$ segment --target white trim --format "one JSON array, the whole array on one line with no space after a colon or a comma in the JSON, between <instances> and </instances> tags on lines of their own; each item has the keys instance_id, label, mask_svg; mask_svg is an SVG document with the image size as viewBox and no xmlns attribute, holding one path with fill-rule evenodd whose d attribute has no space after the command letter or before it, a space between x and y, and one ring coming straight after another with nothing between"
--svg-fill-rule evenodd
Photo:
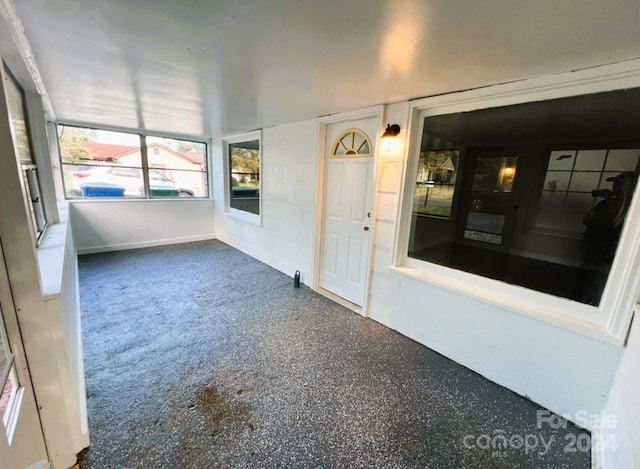
<instances>
[{"instance_id":1,"label":"white trim","mask_svg":"<svg viewBox=\"0 0 640 469\"><path fill-rule=\"evenodd\" d=\"M585 323L579 314L566 315L566 311L572 308L583 310L592 315L597 308L514 285L497 282L502 284L504 291L495 287L496 280L434 264L433 272L423 268L424 261L408 258L407 266L397 267L390 267L391 271L404 277L429 283L459 294L485 302L531 318L540 321L562 327L571 331L580 330L581 334L616 345L621 343L609 335L603 327ZM553 308L543 308L534 303L537 295L544 295L550 303L556 302L561 306Z\"/></svg>"},{"instance_id":2,"label":"white trim","mask_svg":"<svg viewBox=\"0 0 640 469\"><path fill-rule=\"evenodd\" d=\"M366 317L363 312L363 308L321 287L314 291L321 295L346 308L355 313Z\"/></svg>"},{"instance_id":3,"label":"white trim","mask_svg":"<svg viewBox=\"0 0 640 469\"><path fill-rule=\"evenodd\" d=\"M264 151L262 135L262 129L256 130L221 138L223 149L223 167L224 175L223 179L224 187L224 212L225 216L258 226L262 226L263 204L263 193L262 189L263 173L263 159ZM252 140L258 140L259 144L260 157L259 162L259 214L255 214L233 208L230 206L231 200L231 187L230 183L231 175L231 168L229 162L229 144L251 141Z\"/></svg>"},{"instance_id":4,"label":"white trim","mask_svg":"<svg viewBox=\"0 0 640 469\"><path fill-rule=\"evenodd\" d=\"M636 87L640 86L640 59L620 63L565 73L411 101L411 144L407 145L406 164L401 193L402 202L392 266L395 272L406 275L493 303L511 310L557 324L583 334L592 335L619 345L623 343L633 312L633 306L640 292L640 199L638 186L629 210L618 248L599 307L590 306L460 271L426 262L408 258L407 253L411 222L413 178L417 168L417 154L421 142L423 123L426 116L457 113L487 108Z\"/></svg>"},{"instance_id":5,"label":"white trim","mask_svg":"<svg viewBox=\"0 0 640 469\"><path fill-rule=\"evenodd\" d=\"M148 137L167 138L172 139L189 141L189 142L210 144L210 138L202 135L198 136L197 135L168 132L162 132L150 130L143 128L136 128L116 126L114 125L90 123L85 121L65 120L57 120L55 122L56 126L60 125L64 126L107 131L141 135Z\"/></svg>"},{"instance_id":6,"label":"white trim","mask_svg":"<svg viewBox=\"0 0 640 469\"><path fill-rule=\"evenodd\" d=\"M594 444L594 441L600 441L602 433L601 428L597 428L592 430L591 439L591 469L603 469L604 451L603 445L599 444Z\"/></svg>"},{"instance_id":7,"label":"white trim","mask_svg":"<svg viewBox=\"0 0 640 469\"><path fill-rule=\"evenodd\" d=\"M9 445L12 444L22 407L24 392L24 387L20 386L15 391L9 399L8 407L9 413L5 423L7 438Z\"/></svg>"},{"instance_id":8,"label":"white trim","mask_svg":"<svg viewBox=\"0 0 640 469\"><path fill-rule=\"evenodd\" d=\"M337 123L372 117L382 117L385 105L374 105L362 109L327 115L318 117L318 123L321 124ZM376 141L380 138L376 135Z\"/></svg>"},{"instance_id":9,"label":"white trim","mask_svg":"<svg viewBox=\"0 0 640 469\"><path fill-rule=\"evenodd\" d=\"M159 240L137 242L106 245L97 246L93 247L79 248L76 250L78 255L90 254L126 250L168 245L186 243L200 241L217 239L215 235L198 235L194 236L190 236L171 238Z\"/></svg>"},{"instance_id":10,"label":"white trim","mask_svg":"<svg viewBox=\"0 0 640 469\"><path fill-rule=\"evenodd\" d=\"M447 110L438 111L428 115L446 114L527 102L539 101L609 91L617 89L633 88L640 86L640 58L628 61L569 72L562 73L469 90L413 100L411 104L412 109L422 109L429 108L435 111L440 107L446 106Z\"/></svg>"},{"instance_id":11,"label":"white trim","mask_svg":"<svg viewBox=\"0 0 640 469\"><path fill-rule=\"evenodd\" d=\"M371 281L374 250L376 211L377 207L376 203L380 148L379 142L381 132L385 106L379 105L362 109L318 118L317 145L318 152L316 162L316 191L314 228L313 232L312 277L310 284L312 289L324 295L320 290L327 291L320 287L320 273L322 261L323 238L322 229L324 220L325 202L325 176L327 156L326 129L329 124L343 123L356 120L371 118L378 118L378 130L375 136L369 136L373 145L375 141L375 149L373 154L372 183L369 204L371 209L370 224L369 248L364 287L364 296L363 303L358 313L368 318L369 293Z\"/></svg>"},{"instance_id":12,"label":"white trim","mask_svg":"<svg viewBox=\"0 0 640 469\"><path fill-rule=\"evenodd\" d=\"M133 197L105 197L83 198L73 198L63 199L62 202L67 203L71 205L91 203L120 203L124 202L131 203L140 202L153 203L157 203L181 201L185 203L189 202L193 203L211 202L212 198L210 197L202 197L195 196L191 197L168 197L164 198L160 197L153 198Z\"/></svg>"},{"instance_id":13,"label":"white trim","mask_svg":"<svg viewBox=\"0 0 640 469\"><path fill-rule=\"evenodd\" d=\"M315 163L315 185L314 216L312 235L312 244L311 275L309 281L309 285L314 291L319 291L322 245L323 238L322 233L322 228L324 209L324 181L326 146L326 123L318 119L317 123L316 142L317 153Z\"/></svg>"},{"instance_id":14,"label":"white trim","mask_svg":"<svg viewBox=\"0 0 640 469\"><path fill-rule=\"evenodd\" d=\"M631 323L636 302L640 299L640 184L637 184L635 193L631 204L629 208L617 250L602 298L601 306L614 313L609 316L606 328L609 333L623 341L625 340ZM628 314L623 313L628 310Z\"/></svg>"},{"instance_id":15,"label":"white trim","mask_svg":"<svg viewBox=\"0 0 640 469\"><path fill-rule=\"evenodd\" d=\"M0 0L0 14L4 19L17 48L21 58L25 65L32 79L38 93L42 98L43 106L45 111L50 119L55 119L55 113L50 99L40 73L34 54L24 30L22 23L16 12L14 4L12 0Z\"/></svg>"},{"instance_id":16,"label":"white trim","mask_svg":"<svg viewBox=\"0 0 640 469\"><path fill-rule=\"evenodd\" d=\"M56 199L53 169L51 163L51 158L47 133L46 122L44 118L44 113L42 97L30 91L25 90L24 95L25 109L26 107L30 138L33 151L33 158L37 167L37 177L39 184L44 212L47 225L58 223L60 219Z\"/></svg>"}]
</instances>

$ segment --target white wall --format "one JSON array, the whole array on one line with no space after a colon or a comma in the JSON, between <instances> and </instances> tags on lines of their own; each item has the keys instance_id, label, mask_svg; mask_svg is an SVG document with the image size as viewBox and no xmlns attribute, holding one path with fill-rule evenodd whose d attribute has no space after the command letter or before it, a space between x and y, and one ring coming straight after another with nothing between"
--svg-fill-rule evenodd
<instances>
[{"instance_id":1,"label":"white wall","mask_svg":"<svg viewBox=\"0 0 640 469\"><path fill-rule=\"evenodd\" d=\"M194 200L180 198L173 200L106 200L74 201L70 203L70 214L76 246L78 254L136 248L159 245L194 241L215 238L214 215L214 204L212 200Z\"/></svg>"},{"instance_id":2,"label":"white wall","mask_svg":"<svg viewBox=\"0 0 640 469\"><path fill-rule=\"evenodd\" d=\"M291 276L299 269L303 283L309 283L312 269L314 217L316 204L315 195L315 173L317 154L317 124L315 119L271 128L263 130L261 143L262 173L262 226L258 226L227 216L224 210L224 154L221 140L212 144L214 197L216 201L216 232L218 239Z\"/></svg>"},{"instance_id":3,"label":"white wall","mask_svg":"<svg viewBox=\"0 0 640 469\"><path fill-rule=\"evenodd\" d=\"M405 165L405 152L402 148L397 151L383 153L380 157L375 228L373 271L368 310L368 316L386 325L494 381L556 412L571 416L581 409L595 414L603 407L622 348L599 339L586 336L560 326L529 317L399 273L390 268L398 221L401 186ZM400 124L402 129L408 129L409 102L387 106L386 121ZM399 136L406 142L406 131Z\"/></svg>"},{"instance_id":4,"label":"white wall","mask_svg":"<svg viewBox=\"0 0 640 469\"><path fill-rule=\"evenodd\" d=\"M640 358L640 306L636 306L635 317L628 340L627 347L620 362L620 366L616 372L603 415L606 417L601 420L601 440L603 445L601 455L602 469L633 468L640 467Z\"/></svg>"},{"instance_id":5,"label":"white wall","mask_svg":"<svg viewBox=\"0 0 640 469\"><path fill-rule=\"evenodd\" d=\"M426 281L404 276L390 268L398 221L401 186L405 165L404 147L394 152L381 152L379 156L372 264L372 280L365 314L490 379L557 412L571 417L582 409L594 414L602 410L622 348L595 336L587 336L564 327L540 320L430 284ZM317 120L311 120L263 130L263 226L256 226L225 216L223 208L223 153L220 141L213 144L213 165L216 206L216 231L219 239L291 276L297 268L303 272L303 281L308 284L313 262L313 215L318 196L315 192L317 149ZM407 138L409 102L386 106L385 122L400 123L402 142Z\"/></svg>"},{"instance_id":6,"label":"white wall","mask_svg":"<svg viewBox=\"0 0 640 469\"><path fill-rule=\"evenodd\" d=\"M67 436L69 448L67 456L72 463L76 454L89 445L89 436L80 313L77 258L71 226L68 222L68 206L63 202L60 207L60 223L48 227L45 237L37 250L46 315L43 323L51 333L52 343L48 357L50 366L57 368L58 377L64 390L59 397L67 420L58 422L61 427L66 424L60 432Z\"/></svg>"}]
</instances>

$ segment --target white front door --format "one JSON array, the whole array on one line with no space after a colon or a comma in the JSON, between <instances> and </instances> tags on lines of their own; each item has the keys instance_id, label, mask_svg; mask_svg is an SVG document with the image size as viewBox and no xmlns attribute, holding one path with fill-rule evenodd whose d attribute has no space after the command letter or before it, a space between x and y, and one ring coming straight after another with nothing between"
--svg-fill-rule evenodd
<instances>
[{"instance_id":1,"label":"white front door","mask_svg":"<svg viewBox=\"0 0 640 469\"><path fill-rule=\"evenodd\" d=\"M371 222L371 199L373 187L373 171L376 135L378 130L378 120L374 118L326 125L326 161L324 197L323 237L320 276L320 287L359 306L363 305L365 296L367 272L369 261L369 242Z\"/></svg>"},{"instance_id":2,"label":"white front door","mask_svg":"<svg viewBox=\"0 0 640 469\"><path fill-rule=\"evenodd\" d=\"M19 329L2 250L0 244L0 468L5 469L21 469L47 460L47 456L41 427Z\"/></svg>"}]
</instances>

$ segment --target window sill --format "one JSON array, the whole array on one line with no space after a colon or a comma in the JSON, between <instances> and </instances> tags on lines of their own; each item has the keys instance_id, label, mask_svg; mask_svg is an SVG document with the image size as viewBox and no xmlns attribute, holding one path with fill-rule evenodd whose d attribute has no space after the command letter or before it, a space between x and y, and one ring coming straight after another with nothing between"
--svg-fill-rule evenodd
<instances>
[{"instance_id":1,"label":"window sill","mask_svg":"<svg viewBox=\"0 0 640 469\"><path fill-rule=\"evenodd\" d=\"M562 298L461 271L408 258L405 266L390 267L391 272L406 278L430 284L504 309L530 318L567 329L573 332L616 345L621 345L621 341L607 333L605 325L600 323L603 316L599 308Z\"/></svg>"},{"instance_id":2,"label":"window sill","mask_svg":"<svg viewBox=\"0 0 640 469\"><path fill-rule=\"evenodd\" d=\"M94 198L72 198L66 199L66 202L74 204L79 203L86 203L107 202L111 203L120 202L158 202L181 201L201 202L212 201L212 197L171 197L163 198L159 197L155 198L138 198L130 197L132 198L120 197L96 197Z\"/></svg>"},{"instance_id":3,"label":"window sill","mask_svg":"<svg viewBox=\"0 0 640 469\"><path fill-rule=\"evenodd\" d=\"M262 216L239 210L231 208L225 211L225 216L250 224L257 226L262 226Z\"/></svg>"},{"instance_id":4,"label":"window sill","mask_svg":"<svg viewBox=\"0 0 640 469\"><path fill-rule=\"evenodd\" d=\"M65 252L65 247L67 242L68 204L62 202L59 206L60 222L47 227L39 245L36 251L38 260L42 294L44 299L46 300L58 297L61 293Z\"/></svg>"}]
</instances>

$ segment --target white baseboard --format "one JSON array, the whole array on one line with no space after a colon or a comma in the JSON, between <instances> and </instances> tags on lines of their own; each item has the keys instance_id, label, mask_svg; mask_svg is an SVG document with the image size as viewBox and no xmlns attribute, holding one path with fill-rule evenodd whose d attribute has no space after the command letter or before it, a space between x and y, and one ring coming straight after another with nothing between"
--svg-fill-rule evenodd
<instances>
[{"instance_id":1,"label":"white baseboard","mask_svg":"<svg viewBox=\"0 0 640 469\"><path fill-rule=\"evenodd\" d=\"M216 239L215 233L208 235L202 235L174 238L137 242L88 247L77 248L76 250L78 255L99 253L135 249L159 246L192 242Z\"/></svg>"}]
</instances>

